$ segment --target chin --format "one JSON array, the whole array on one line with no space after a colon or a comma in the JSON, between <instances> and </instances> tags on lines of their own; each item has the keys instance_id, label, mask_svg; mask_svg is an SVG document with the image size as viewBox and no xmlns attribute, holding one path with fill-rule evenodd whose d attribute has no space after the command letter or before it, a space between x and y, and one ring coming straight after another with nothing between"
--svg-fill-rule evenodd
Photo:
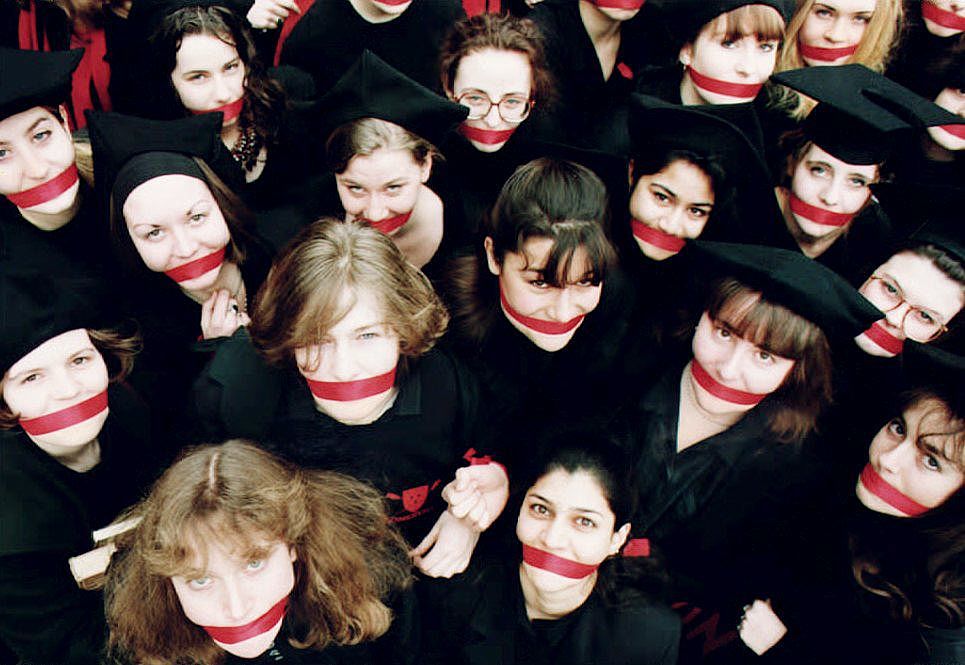
<instances>
[{"instance_id":1,"label":"chin","mask_svg":"<svg viewBox=\"0 0 965 665\"><path fill-rule=\"evenodd\" d=\"M103 411L83 421L69 427L45 434L36 436L28 435L34 442L43 447L55 448L64 451L81 448L95 439L101 431L109 414L109 407Z\"/></svg>"},{"instance_id":2,"label":"chin","mask_svg":"<svg viewBox=\"0 0 965 665\"><path fill-rule=\"evenodd\" d=\"M521 331L534 345L543 350L549 352L556 352L561 350L566 347L580 326L576 326L572 331L558 335L541 333L527 329Z\"/></svg>"},{"instance_id":3,"label":"chin","mask_svg":"<svg viewBox=\"0 0 965 665\"><path fill-rule=\"evenodd\" d=\"M930 137L937 145L947 150L955 152L965 149L965 139L956 136L946 131L940 127L929 127L927 130Z\"/></svg>"},{"instance_id":4,"label":"chin","mask_svg":"<svg viewBox=\"0 0 965 665\"><path fill-rule=\"evenodd\" d=\"M845 64L851 56L845 56L832 61L828 61L811 59L801 56L807 66L817 67L826 66L837 66Z\"/></svg>"},{"instance_id":5,"label":"chin","mask_svg":"<svg viewBox=\"0 0 965 665\"><path fill-rule=\"evenodd\" d=\"M923 21L926 28L929 33L935 36L943 38L951 37L962 33L962 31L940 25L926 18Z\"/></svg>"},{"instance_id":6,"label":"chin","mask_svg":"<svg viewBox=\"0 0 965 665\"><path fill-rule=\"evenodd\" d=\"M79 180L66 190L56 197L43 203L23 209L31 212L48 215L56 215L67 211L75 204L79 190L80 185ZM66 220L52 228L45 228L42 230L55 230L61 227L71 220Z\"/></svg>"},{"instance_id":7,"label":"chin","mask_svg":"<svg viewBox=\"0 0 965 665\"><path fill-rule=\"evenodd\" d=\"M900 517L908 517L897 510L869 491L864 485L859 477L856 484L855 491L856 496L861 504L870 510L879 513Z\"/></svg>"},{"instance_id":8,"label":"chin","mask_svg":"<svg viewBox=\"0 0 965 665\"><path fill-rule=\"evenodd\" d=\"M387 393L381 393L366 398L349 401L342 401L314 398L317 405L322 412L340 423L348 425L367 424L375 421L377 415L381 415L380 410L385 403Z\"/></svg>"},{"instance_id":9,"label":"chin","mask_svg":"<svg viewBox=\"0 0 965 665\"><path fill-rule=\"evenodd\" d=\"M218 646L225 651L240 658L251 659L258 657L271 647L277 635L280 630L283 619L280 619L274 627L266 632L243 641L232 644L227 644L214 641Z\"/></svg>"},{"instance_id":10,"label":"chin","mask_svg":"<svg viewBox=\"0 0 965 665\"><path fill-rule=\"evenodd\" d=\"M680 252L677 251L664 249L651 244L636 238L635 239L638 246L642 253L649 259L656 261L663 261L676 255Z\"/></svg>"},{"instance_id":11,"label":"chin","mask_svg":"<svg viewBox=\"0 0 965 665\"><path fill-rule=\"evenodd\" d=\"M888 358L892 358L896 356L896 354L886 350L873 341L866 333L862 333L855 338L855 342L859 348L868 354L874 356Z\"/></svg>"},{"instance_id":12,"label":"chin","mask_svg":"<svg viewBox=\"0 0 965 665\"><path fill-rule=\"evenodd\" d=\"M811 244L828 237L837 232L842 232L847 226L837 227L827 225L819 224L811 220L805 219L793 213L794 223L798 230L803 241Z\"/></svg>"},{"instance_id":13,"label":"chin","mask_svg":"<svg viewBox=\"0 0 965 665\"><path fill-rule=\"evenodd\" d=\"M507 141L505 141L493 144L489 144L480 142L470 139L471 145L479 151L485 153L493 153L498 151L504 147Z\"/></svg>"},{"instance_id":14,"label":"chin","mask_svg":"<svg viewBox=\"0 0 965 665\"><path fill-rule=\"evenodd\" d=\"M217 282L223 263L215 268L197 277L176 283L183 289L189 291L201 291L212 288Z\"/></svg>"}]
</instances>

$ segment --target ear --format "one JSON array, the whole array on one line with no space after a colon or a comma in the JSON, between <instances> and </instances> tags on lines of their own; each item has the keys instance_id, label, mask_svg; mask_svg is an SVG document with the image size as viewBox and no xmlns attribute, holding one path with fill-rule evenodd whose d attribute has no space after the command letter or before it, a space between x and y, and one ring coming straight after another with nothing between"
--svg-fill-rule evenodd
<instances>
[{"instance_id":1,"label":"ear","mask_svg":"<svg viewBox=\"0 0 965 665\"><path fill-rule=\"evenodd\" d=\"M290 546L289 549L289 553L291 562L294 563L298 559L296 551L294 547L295 546Z\"/></svg>"},{"instance_id":2,"label":"ear","mask_svg":"<svg viewBox=\"0 0 965 665\"><path fill-rule=\"evenodd\" d=\"M425 184L428 180L431 174L433 162L433 158L431 153L428 153L423 163L420 168L420 180L422 184Z\"/></svg>"},{"instance_id":3,"label":"ear","mask_svg":"<svg viewBox=\"0 0 965 665\"><path fill-rule=\"evenodd\" d=\"M632 194L633 182L634 164L634 160L631 158L628 163L628 171L627 175L628 179L628 186L631 190Z\"/></svg>"},{"instance_id":4,"label":"ear","mask_svg":"<svg viewBox=\"0 0 965 665\"><path fill-rule=\"evenodd\" d=\"M493 275L498 276L501 274L501 267L494 254L494 244L492 239L490 236L486 236L484 240L484 246L488 267L490 271Z\"/></svg>"},{"instance_id":5,"label":"ear","mask_svg":"<svg viewBox=\"0 0 965 665\"><path fill-rule=\"evenodd\" d=\"M611 538L611 541L609 551L609 555L616 555L625 544L631 529L631 524L627 522L615 532Z\"/></svg>"},{"instance_id":6,"label":"ear","mask_svg":"<svg viewBox=\"0 0 965 665\"><path fill-rule=\"evenodd\" d=\"M72 133L70 127L69 117L66 105L62 104L58 106L58 111L62 119L62 125L67 135L68 139L72 139Z\"/></svg>"},{"instance_id":7,"label":"ear","mask_svg":"<svg viewBox=\"0 0 965 665\"><path fill-rule=\"evenodd\" d=\"M689 42L683 45L680 50L678 56L678 61L685 66L688 66L692 64L693 54L693 44Z\"/></svg>"}]
</instances>

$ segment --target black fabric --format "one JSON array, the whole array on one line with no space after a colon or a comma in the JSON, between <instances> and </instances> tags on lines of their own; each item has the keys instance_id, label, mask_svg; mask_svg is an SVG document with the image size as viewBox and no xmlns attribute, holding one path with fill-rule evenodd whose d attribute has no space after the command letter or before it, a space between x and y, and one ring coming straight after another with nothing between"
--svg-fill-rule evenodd
<instances>
[{"instance_id":1,"label":"black fabric","mask_svg":"<svg viewBox=\"0 0 965 665\"><path fill-rule=\"evenodd\" d=\"M69 51L39 52L0 47L0 70L3 74L0 84L0 120L37 106L45 106L56 107L66 102L70 95L72 74L83 55L83 50L77 49Z\"/></svg>"},{"instance_id":2,"label":"black fabric","mask_svg":"<svg viewBox=\"0 0 965 665\"><path fill-rule=\"evenodd\" d=\"M896 184L892 183L879 183L871 186L875 196L879 200L890 220L915 242L936 244L965 265L965 236L958 221L947 214L952 210L961 209L965 203L965 188L919 183Z\"/></svg>"},{"instance_id":3,"label":"black fabric","mask_svg":"<svg viewBox=\"0 0 965 665\"><path fill-rule=\"evenodd\" d=\"M385 23L371 24L354 10L348 0L323 0L316 2L300 20L285 43L281 56L281 63L299 67L314 76L319 94L327 92L367 48L391 66L426 87L441 92L438 68L438 56L443 38L453 23L465 15L459 0L420 0L411 4L399 17Z\"/></svg>"},{"instance_id":4,"label":"black fabric","mask_svg":"<svg viewBox=\"0 0 965 665\"><path fill-rule=\"evenodd\" d=\"M621 608L607 607L596 589L578 609L556 621L530 621L527 616L519 576L518 557L497 562L475 563L466 572L451 580L429 580L421 583L420 593L424 610L424 663L431 665L445 663L472 665L584 665L588 663L606 663L610 665L668 665L675 663L680 632L679 620L668 607L642 600Z\"/></svg>"},{"instance_id":5,"label":"black fabric","mask_svg":"<svg viewBox=\"0 0 965 665\"><path fill-rule=\"evenodd\" d=\"M747 5L762 5L770 7L779 12L786 24L790 22L791 17L795 10L796 4L794 0L677 0L671 3L665 3L667 19L670 24L671 30L676 37L679 46L695 38L705 25L721 15Z\"/></svg>"}]
</instances>

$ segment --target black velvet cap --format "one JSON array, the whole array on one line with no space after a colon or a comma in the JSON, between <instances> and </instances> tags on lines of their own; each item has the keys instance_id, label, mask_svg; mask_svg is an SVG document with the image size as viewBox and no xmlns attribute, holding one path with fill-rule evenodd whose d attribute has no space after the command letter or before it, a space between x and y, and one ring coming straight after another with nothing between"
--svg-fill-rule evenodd
<instances>
[{"instance_id":1,"label":"black velvet cap","mask_svg":"<svg viewBox=\"0 0 965 665\"><path fill-rule=\"evenodd\" d=\"M906 390L917 389L925 389L935 393L949 405L953 413L959 418L965 418L965 357L937 347L933 344L923 344L907 339L902 355L902 372Z\"/></svg>"},{"instance_id":2,"label":"black velvet cap","mask_svg":"<svg viewBox=\"0 0 965 665\"><path fill-rule=\"evenodd\" d=\"M719 277L731 276L751 287L761 291L768 300L780 304L820 327L828 336L852 338L865 330L882 316L881 312L862 296L856 289L837 273L799 252L766 246L711 242L699 240L693 243L699 257L706 259L708 272Z\"/></svg>"},{"instance_id":3,"label":"black velvet cap","mask_svg":"<svg viewBox=\"0 0 965 665\"><path fill-rule=\"evenodd\" d=\"M43 52L5 48L0 47L0 120L37 106L57 106L65 102L70 95L72 78L72 74L83 56L83 49L67 51Z\"/></svg>"},{"instance_id":4,"label":"black velvet cap","mask_svg":"<svg viewBox=\"0 0 965 665\"><path fill-rule=\"evenodd\" d=\"M200 172L190 157L200 157L230 185L235 181L232 173L223 173L221 168L234 164L220 139L222 113L211 113L170 121L149 120L120 114L89 111L86 113L94 156L95 174L95 185L103 195L108 196L113 192L117 205L122 205L130 191L139 184L159 175L181 173L201 178Z\"/></svg>"},{"instance_id":5,"label":"black velvet cap","mask_svg":"<svg viewBox=\"0 0 965 665\"><path fill-rule=\"evenodd\" d=\"M884 161L899 140L913 130L930 126L963 123L963 118L947 111L915 93L860 64L851 64L833 67L811 67L774 74L771 79L819 101L804 123L804 130L807 136L825 151L849 164L879 164Z\"/></svg>"},{"instance_id":6,"label":"black velvet cap","mask_svg":"<svg viewBox=\"0 0 965 665\"><path fill-rule=\"evenodd\" d=\"M965 264L965 229L962 224L960 212L965 206L965 189L940 185L907 182L903 183L877 183L872 185L872 191L892 223L900 231L900 235L916 243L929 243L939 246Z\"/></svg>"},{"instance_id":7,"label":"black velvet cap","mask_svg":"<svg viewBox=\"0 0 965 665\"><path fill-rule=\"evenodd\" d=\"M663 4L663 10L670 23L670 29L676 40L682 44L695 37L706 24L723 14L747 5L763 5L774 8L780 13L786 25L790 20L795 10L796 0L671 0Z\"/></svg>"},{"instance_id":8,"label":"black velvet cap","mask_svg":"<svg viewBox=\"0 0 965 665\"><path fill-rule=\"evenodd\" d=\"M437 146L450 129L468 116L468 109L462 105L451 102L402 74L366 49L355 63L319 102L322 115L324 137L329 136L334 129L350 121L370 117L389 121L402 127Z\"/></svg>"}]
</instances>

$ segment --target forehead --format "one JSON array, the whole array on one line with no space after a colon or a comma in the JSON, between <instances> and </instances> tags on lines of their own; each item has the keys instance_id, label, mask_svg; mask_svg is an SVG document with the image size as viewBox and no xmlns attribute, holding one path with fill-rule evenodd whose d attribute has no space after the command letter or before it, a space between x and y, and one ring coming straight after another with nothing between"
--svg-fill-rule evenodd
<instances>
[{"instance_id":1,"label":"forehead","mask_svg":"<svg viewBox=\"0 0 965 665\"><path fill-rule=\"evenodd\" d=\"M820 0L811 4L815 6L823 6L831 8L844 13L858 13L873 12L877 5L877 0Z\"/></svg>"},{"instance_id":2,"label":"forehead","mask_svg":"<svg viewBox=\"0 0 965 665\"><path fill-rule=\"evenodd\" d=\"M133 189L124 203L123 210L125 218L129 224L156 223L174 217L180 217L193 205L199 201L213 201L213 197L206 183L194 177L182 174L168 174L155 177L142 183Z\"/></svg>"},{"instance_id":3,"label":"forehead","mask_svg":"<svg viewBox=\"0 0 965 665\"><path fill-rule=\"evenodd\" d=\"M519 270L541 271L546 265L555 245L555 239L544 237L528 238L518 252L508 252L504 260L508 268ZM592 267L584 247L580 246L574 250L567 280L572 281L579 281Z\"/></svg>"},{"instance_id":4,"label":"forehead","mask_svg":"<svg viewBox=\"0 0 965 665\"><path fill-rule=\"evenodd\" d=\"M345 307L351 304L351 307L343 318L332 326L328 333L334 335L345 333L349 333L359 328L380 324L384 322L385 317L380 300L373 290L366 288L351 289L346 287L340 295L338 302L339 308Z\"/></svg>"},{"instance_id":5,"label":"forehead","mask_svg":"<svg viewBox=\"0 0 965 665\"><path fill-rule=\"evenodd\" d=\"M339 175L360 184L380 185L398 178L415 177L419 174L421 166L416 162L411 150L379 148L368 155L356 155L350 159L344 171Z\"/></svg>"},{"instance_id":6,"label":"forehead","mask_svg":"<svg viewBox=\"0 0 965 665\"><path fill-rule=\"evenodd\" d=\"M561 511L580 508L592 510L608 516L613 515L608 502L597 480L587 471L579 469L572 473L562 469L556 469L540 477L528 491L529 495L537 494L553 503L557 511Z\"/></svg>"},{"instance_id":7,"label":"forehead","mask_svg":"<svg viewBox=\"0 0 965 665\"><path fill-rule=\"evenodd\" d=\"M62 362L78 351L93 346L86 329L79 328L61 334L49 339L35 348L12 365L7 373L14 375L25 369L58 364Z\"/></svg>"},{"instance_id":8,"label":"forehead","mask_svg":"<svg viewBox=\"0 0 965 665\"><path fill-rule=\"evenodd\" d=\"M874 177L878 171L876 165L857 165L849 164L832 155L813 142L802 158L801 162L820 162L828 164L835 171L859 174L869 177Z\"/></svg>"},{"instance_id":9,"label":"forehead","mask_svg":"<svg viewBox=\"0 0 965 665\"><path fill-rule=\"evenodd\" d=\"M898 283L907 299L916 305L935 310L949 321L962 307L965 296L960 285L943 273L928 259L909 252L902 252L893 256L878 268L877 274L890 276Z\"/></svg>"},{"instance_id":10,"label":"forehead","mask_svg":"<svg viewBox=\"0 0 965 665\"><path fill-rule=\"evenodd\" d=\"M227 40L223 40L211 34L193 34L184 36L178 50L176 60L178 69L185 70L203 69L221 65L238 57L238 50Z\"/></svg>"},{"instance_id":11,"label":"forehead","mask_svg":"<svg viewBox=\"0 0 965 665\"><path fill-rule=\"evenodd\" d=\"M532 82L532 70L528 56L518 51L502 50L488 48L470 53L460 59L453 82L454 92L458 94L467 89L477 89L487 93L497 101L507 93L517 93L529 94Z\"/></svg>"},{"instance_id":12,"label":"forehead","mask_svg":"<svg viewBox=\"0 0 965 665\"><path fill-rule=\"evenodd\" d=\"M20 137L33 126L40 121L47 120L59 126L58 122L54 115L44 107L37 106L22 112L11 115L4 118L0 119L0 141L7 141Z\"/></svg>"},{"instance_id":13,"label":"forehead","mask_svg":"<svg viewBox=\"0 0 965 665\"><path fill-rule=\"evenodd\" d=\"M241 563L247 563L246 558L254 551L262 551L273 553L276 548L285 545L282 541L261 533L226 533L214 526L206 525L188 530L184 535L183 545L187 554L183 562L184 566L191 569L215 572L235 568Z\"/></svg>"},{"instance_id":14,"label":"forehead","mask_svg":"<svg viewBox=\"0 0 965 665\"><path fill-rule=\"evenodd\" d=\"M675 160L655 174L641 176L641 180L649 184L658 184L668 188L679 197L695 201L713 201L714 194L711 184L711 180L701 168L686 160Z\"/></svg>"}]
</instances>

